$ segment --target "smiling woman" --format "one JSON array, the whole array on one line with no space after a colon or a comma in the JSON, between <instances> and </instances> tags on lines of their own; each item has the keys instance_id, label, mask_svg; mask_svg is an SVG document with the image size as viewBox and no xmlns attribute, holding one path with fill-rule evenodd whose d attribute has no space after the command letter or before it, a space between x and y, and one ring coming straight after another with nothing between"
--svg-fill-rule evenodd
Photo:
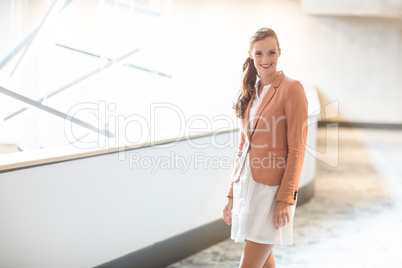
<instances>
[{"instance_id":1,"label":"smiling woman","mask_svg":"<svg viewBox=\"0 0 402 268\"><path fill-rule=\"evenodd\" d=\"M276 76L277 72L276 73L277 62L281 51L279 47L279 43L276 38L272 37L268 37L254 44L252 51L249 51L249 55L252 60L254 60L254 64L259 74L261 81L261 85L260 89L268 84L269 81L264 81L267 77L271 77Z\"/></svg>"},{"instance_id":2,"label":"smiling woman","mask_svg":"<svg viewBox=\"0 0 402 268\"><path fill-rule=\"evenodd\" d=\"M241 129L241 137L234 175L228 194L228 200L223 212L223 218L227 224L232 224L231 237L235 242L247 242L240 262L240 267L276 267L272 249L275 244L288 245L293 245L293 220L297 199L298 187L301 170L304 160L307 135L308 105L304 89L300 82L287 77L282 71L277 71L277 63L281 52L278 39L274 31L268 28L260 28L250 39L249 56L243 66L244 76L238 99L234 106L237 117L242 118ZM281 164L266 165L265 162L274 163L280 161Z\"/></svg>"}]
</instances>

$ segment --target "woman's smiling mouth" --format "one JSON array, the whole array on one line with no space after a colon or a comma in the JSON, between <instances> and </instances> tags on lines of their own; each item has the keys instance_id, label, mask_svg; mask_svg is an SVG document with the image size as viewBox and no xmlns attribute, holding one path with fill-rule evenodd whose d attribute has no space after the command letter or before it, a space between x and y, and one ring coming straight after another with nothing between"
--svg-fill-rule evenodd
<instances>
[{"instance_id":1,"label":"woman's smiling mouth","mask_svg":"<svg viewBox=\"0 0 402 268\"><path fill-rule=\"evenodd\" d=\"M265 69L269 69L269 67L273 64L266 64L262 65L263 64L259 65Z\"/></svg>"}]
</instances>

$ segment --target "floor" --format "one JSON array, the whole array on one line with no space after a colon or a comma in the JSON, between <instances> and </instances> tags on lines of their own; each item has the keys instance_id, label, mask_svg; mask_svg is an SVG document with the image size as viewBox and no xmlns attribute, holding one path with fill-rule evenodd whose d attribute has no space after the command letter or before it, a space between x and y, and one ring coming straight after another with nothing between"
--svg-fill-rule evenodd
<instances>
[{"instance_id":1,"label":"floor","mask_svg":"<svg viewBox=\"0 0 402 268\"><path fill-rule=\"evenodd\" d=\"M317 148L319 152L317 159L317 171L315 183L315 195L309 202L297 207L295 216L294 229L294 246L275 246L274 251L277 267L299 268L308 267L326 268L335 267L402 267L402 130L391 130L340 128L336 131L319 128ZM228 239L168 267L170 268L203 267L220 267L233 268L238 267L244 243L235 243Z\"/></svg>"}]
</instances>

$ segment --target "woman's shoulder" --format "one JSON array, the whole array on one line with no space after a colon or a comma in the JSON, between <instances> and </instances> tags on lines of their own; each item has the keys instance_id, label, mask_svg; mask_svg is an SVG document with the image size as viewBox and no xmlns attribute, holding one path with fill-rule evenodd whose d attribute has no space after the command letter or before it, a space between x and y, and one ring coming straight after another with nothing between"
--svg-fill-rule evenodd
<instances>
[{"instance_id":1,"label":"woman's shoulder","mask_svg":"<svg viewBox=\"0 0 402 268\"><path fill-rule=\"evenodd\" d=\"M282 92L284 93L285 98L287 98L290 96L295 97L299 96L300 97L304 97L305 99L305 91L303 86L300 81L290 77L286 76L284 76L284 77L281 84L282 88Z\"/></svg>"},{"instance_id":2,"label":"woman's shoulder","mask_svg":"<svg viewBox=\"0 0 402 268\"><path fill-rule=\"evenodd\" d=\"M293 78L289 77L285 75L283 79L283 82L289 86L302 86L301 82Z\"/></svg>"},{"instance_id":3,"label":"woman's shoulder","mask_svg":"<svg viewBox=\"0 0 402 268\"><path fill-rule=\"evenodd\" d=\"M290 77L286 76L284 76L282 81L280 85L283 89L284 93L291 91L291 92L298 91L303 91L304 93L304 88L300 81Z\"/></svg>"}]
</instances>

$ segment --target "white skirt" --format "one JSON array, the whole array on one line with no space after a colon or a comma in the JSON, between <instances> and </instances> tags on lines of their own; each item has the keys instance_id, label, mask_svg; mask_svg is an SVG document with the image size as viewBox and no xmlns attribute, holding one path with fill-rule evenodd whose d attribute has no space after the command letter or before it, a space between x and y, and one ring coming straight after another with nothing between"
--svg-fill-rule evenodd
<instances>
[{"instance_id":1,"label":"white skirt","mask_svg":"<svg viewBox=\"0 0 402 268\"><path fill-rule=\"evenodd\" d=\"M274 225L274 214L276 203L276 196L280 185L275 186L271 186L256 182L252 177L249 165L248 151L245 162L238 181L233 184L233 202L232 217L231 238L236 242L243 242L249 240L257 243L268 244L293 245L293 222L296 205L290 205L290 222L284 226L276 229Z\"/></svg>"}]
</instances>

